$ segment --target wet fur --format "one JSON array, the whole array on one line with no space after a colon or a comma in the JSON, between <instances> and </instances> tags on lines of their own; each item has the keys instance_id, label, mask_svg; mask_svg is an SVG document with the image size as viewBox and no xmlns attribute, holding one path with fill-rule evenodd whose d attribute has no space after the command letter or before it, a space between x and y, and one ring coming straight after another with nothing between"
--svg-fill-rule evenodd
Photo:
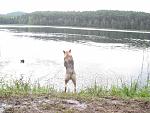
<instances>
[{"instance_id":1,"label":"wet fur","mask_svg":"<svg viewBox=\"0 0 150 113\"><path fill-rule=\"evenodd\" d=\"M67 84L69 80L73 80L72 81L74 85L74 92L76 92L76 75L74 69L74 62L73 58L71 54L71 50L67 51L63 51L64 53L64 65L66 69L65 82L65 93L67 89Z\"/></svg>"}]
</instances>

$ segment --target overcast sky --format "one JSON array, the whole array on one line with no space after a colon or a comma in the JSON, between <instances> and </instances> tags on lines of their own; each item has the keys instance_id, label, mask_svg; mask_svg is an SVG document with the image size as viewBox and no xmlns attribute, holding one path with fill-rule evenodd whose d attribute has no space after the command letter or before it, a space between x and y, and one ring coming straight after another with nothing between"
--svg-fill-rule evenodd
<instances>
[{"instance_id":1,"label":"overcast sky","mask_svg":"<svg viewBox=\"0 0 150 113\"><path fill-rule=\"evenodd\" d=\"M16 11L30 12L39 11L85 11L102 10L117 10L134 11L139 11L146 12L150 13L150 0L0 0L0 14L3 14Z\"/></svg>"}]
</instances>

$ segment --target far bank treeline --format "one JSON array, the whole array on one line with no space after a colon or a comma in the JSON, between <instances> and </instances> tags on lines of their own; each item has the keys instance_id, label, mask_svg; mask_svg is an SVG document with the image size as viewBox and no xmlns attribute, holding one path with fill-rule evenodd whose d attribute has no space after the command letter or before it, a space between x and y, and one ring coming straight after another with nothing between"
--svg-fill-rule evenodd
<instances>
[{"instance_id":1,"label":"far bank treeline","mask_svg":"<svg viewBox=\"0 0 150 113\"><path fill-rule=\"evenodd\" d=\"M150 14L148 13L141 12L123 11L115 11L105 10L101 10L99 11L92 11L76 12L72 11L68 12L63 12L49 11L45 11L41 12L41 11L30 13L26 13L20 16L6 15L0 15L0 24L21 24L34 25L38 25L65 26L69 26L88 27L106 28L121 29L125 29L144 30L150 30Z\"/></svg>"}]
</instances>

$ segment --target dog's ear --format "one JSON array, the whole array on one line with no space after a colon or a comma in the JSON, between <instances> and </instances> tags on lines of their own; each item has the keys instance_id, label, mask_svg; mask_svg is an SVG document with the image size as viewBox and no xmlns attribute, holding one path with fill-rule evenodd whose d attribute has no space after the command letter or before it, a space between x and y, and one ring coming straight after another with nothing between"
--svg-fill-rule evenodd
<instances>
[{"instance_id":1,"label":"dog's ear","mask_svg":"<svg viewBox=\"0 0 150 113\"><path fill-rule=\"evenodd\" d=\"M71 53L71 49L70 48L69 53Z\"/></svg>"},{"instance_id":2,"label":"dog's ear","mask_svg":"<svg viewBox=\"0 0 150 113\"><path fill-rule=\"evenodd\" d=\"M65 51L63 50L64 55L65 53Z\"/></svg>"}]
</instances>

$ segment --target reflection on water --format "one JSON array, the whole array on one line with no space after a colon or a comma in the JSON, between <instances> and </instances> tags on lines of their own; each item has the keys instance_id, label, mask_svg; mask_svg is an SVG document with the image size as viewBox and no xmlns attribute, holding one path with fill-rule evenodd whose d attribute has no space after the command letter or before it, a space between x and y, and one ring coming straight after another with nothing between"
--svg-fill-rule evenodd
<instances>
[{"instance_id":1,"label":"reflection on water","mask_svg":"<svg viewBox=\"0 0 150 113\"><path fill-rule=\"evenodd\" d=\"M41 27L35 28L28 27L16 28L18 27L4 28L4 27L0 29L0 69L1 77L10 78L20 78L20 76L24 76L24 79L30 79L33 83L37 81L43 84L47 84L52 85L58 89L62 90L63 89L65 69L63 66L63 49L71 48L72 52L75 62L75 68L77 75L77 80L78 90L84 87L94 84L95 80L99 84L105 85L109 84L117 84L118 80L123 80L128 82L132 79L136 79L141 72L143 73L140 77L141 81L145 80L149 72L149 68L148 66L150 62L150 48L149 50L150 42L149 44L150 34L148 33L140 33L124 32L100 31L75 29L45 28ZM20 59L24 59L26 63L20 63ZM72 85L70 81L70 87L72 90ZM142 62L143 64L143 69L141 70Z\"/></svg>"},{"instance_id":2,"label":"reflection on water","mask_svg":"<svg viewBox=\"0 0 150 113\"><path fill-rule=\"evenodd\" d=\"M14 28L10 27L6 27L13 31L19 33L25 32L29 33L36 33L36 38L39 38L51 40L57 40L72 41L70 42L77 41L89 41L103 43L125 43L129 45L130 46L145 47L149 47L150 45L150 32L140 32L140 30L138 34L138 32L126 32L110 31L89 30L83 29L65 29L61 28L43 27L20 27ZM31 38L33 36L30 34ZM43 32L43 36L41 36L42 34ZM35 37L34 34L33 37Z\"/></svg>"}]
</instances>

